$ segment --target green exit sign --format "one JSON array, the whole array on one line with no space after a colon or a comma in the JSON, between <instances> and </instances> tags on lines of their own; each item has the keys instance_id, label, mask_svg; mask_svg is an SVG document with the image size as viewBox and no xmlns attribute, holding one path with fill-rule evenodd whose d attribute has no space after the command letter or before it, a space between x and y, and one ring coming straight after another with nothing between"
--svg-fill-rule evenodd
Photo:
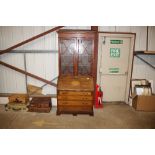
<instances>
[{"instance_id":1,"label":"green exit sign","mask_svg":"<svg viewBox=\"0 0 155 155\"><path fill-rule=\"evenodd\" d=\"M123 40L110 40L110 43L113 44L123 44Z\"/></svg>"},{"instance_id":2,"label":"green exit sign","mask_svg":"<svg viewBox=\"0 0 155 155\"><path fill-rule=\"evenodd\" d=\"M110 57L114 57L119 58L120 56L120 48L110 48Z\"/></svg>"}]
</instances>

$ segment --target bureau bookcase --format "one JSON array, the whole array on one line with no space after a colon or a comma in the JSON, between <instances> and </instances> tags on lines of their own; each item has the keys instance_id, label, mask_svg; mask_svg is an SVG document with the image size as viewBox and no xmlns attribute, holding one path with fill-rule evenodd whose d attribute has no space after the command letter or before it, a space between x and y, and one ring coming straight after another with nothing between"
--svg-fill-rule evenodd
<instances>
[{"instance_id":1,"label":"bureau bookcase","mask_svg":"<svg viewBox=\"0 0 155 155\"><path fill-rule=\"evenodd\" d=\"M59 54L59 76L58 80L57 99L57 114L66 113L70 113L75 115L80 113L93 115L94 92L94 88L96 76L96 67L95 44L95 38L96 34L94 31L72 30L60 30L59 32L58 30Z\"/></svg>"}]
</instances>

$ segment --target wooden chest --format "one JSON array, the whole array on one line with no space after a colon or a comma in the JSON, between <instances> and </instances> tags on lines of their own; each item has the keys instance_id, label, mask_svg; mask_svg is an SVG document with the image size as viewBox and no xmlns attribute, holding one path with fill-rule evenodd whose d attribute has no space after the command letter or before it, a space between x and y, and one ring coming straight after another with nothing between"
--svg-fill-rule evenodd
<instances>
[{"instance_id":1,"label":"wooden chest","mask_svg":"<svg viewBox=\"0 0 155 155\"><path fill-rule=\"evenodd\" d=\"M62 113L69 113L74 115L79 114L88 114L93 115L93 106L94 94L93 96L94 91L94 87L93 78L90 76L62 76L58 78L58 83L57 102L57 115L61 114Z\"/></svg>"},{"instance_id":2,"label":"wooden chest","mask_svg":"<svg viewBox=\"0 0 155 155\"><path fill-rule=\"evenodd\" d=\"M29 99L28 95L24 94L14 94L8 97L9 101L9 103L16 103L27 104L29 100Z\"/></svg>"},{"instance_id":3,"label":"wooden chest","mask_svg":"<svg viewBox=\"0 0 155 155\"><path fill-rule=\"evenodd\" d=\"M50 112L52 104L51 103L51 98L49 97L36 97L32 98L32 99L29 106L28 107L29 110L27 111L34 112Z\"/></svg>"}]
</instances>

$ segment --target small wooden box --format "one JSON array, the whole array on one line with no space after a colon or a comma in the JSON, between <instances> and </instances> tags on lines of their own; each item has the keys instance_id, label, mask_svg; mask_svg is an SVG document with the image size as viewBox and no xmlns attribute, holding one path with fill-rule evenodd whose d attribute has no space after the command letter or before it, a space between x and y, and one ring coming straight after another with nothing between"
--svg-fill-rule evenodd
<instances>
[{"instance_id":1,"label":"small wooden box","mask_svg":"<svg viewBox=\"0 0 155 155\"><path fill-rule=\"evenodd\" d=\"M9 98L9 103L18 103L23 104L21 103L26 104L29 102L29 99L28 95L24 94L14 94L10 96L9 96L8 100Z\"/></svg>"},{"instance_id":2,"label":"small wooden box","mask_svg":"<svg viewBox=\"0 0 155 155\"><path fill-rule=\"evenodd\" d=\"M30 105L28 107L29 110L27 111L32 112L50 112L52 106L51 99L50 97L36 97L32 98L32 100L30 101Z\"/></svg>"}]
</instances>

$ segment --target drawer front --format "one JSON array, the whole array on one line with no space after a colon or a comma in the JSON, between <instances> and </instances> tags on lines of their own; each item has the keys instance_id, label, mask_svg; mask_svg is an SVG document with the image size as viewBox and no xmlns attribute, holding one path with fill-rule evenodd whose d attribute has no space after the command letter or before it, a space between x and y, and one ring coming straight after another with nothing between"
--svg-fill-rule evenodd
<instances>
[{"instance_id":1,"label":"drawer front","mask_svg":"<svg viewBox=\"0 0 155 155\"><path fill-rule=\"evenodd\" d=\"M58 105L59 105L62 106L60 105L67 106L92 106L93 105L92 101L60 101L62 100L58 101Z\"/></svg>"},{"instance_id":2,"label":"drawer front","mask_svg":"<svg viewBox=\"0 0 155 155\"><path fill-rule=\"evenodd\" d=\"M59 93L57 94L62 95L90 95L91 97L92 93L90 92L81 92L67 91L59 91Z\"/></svg>"},{"instance_id":3,"label":"drawer front","mask_svg":"<svg viewBox=\"0 0 155 155\"><path fill-rule=\"evenodd\" d=\"M70 107L64 106L59 106L58 109L59 112L63 111L66 112L89 112L93 111L93 108L90 106L80 106L75 108L74 106L72 107L71 105Z\"/></svg>"},{"instance_id":4,"label":"drawer front","mask_svg":"<svg viewBox=\"0 0 155 155\"><path fill-rule=\"evenodd\" d=\"M63 95L59 95L58 98L58 100L85 100L83 101L87 100L91 100L89 101L93 100L93 97L91 96L76 96L72 95L72 96Z\"/></svg>"},{"instance_id":5,"label":"drawer front","mask_svg":"<svg viewBox=\"0 0 155 155\"><path fill-rule=\"evenodd\" d=\"M47 103L42 103L44 104L40 103L36 104L35 102L35 104L33 103L29 105L32 107L45 108L51 107L51 104Z\"/></svg>"},{"instance_id":6,"label":"drawer front","mask_svg":"<svg viewBox=\"0 0 155 155\"><path fill-rule=\"evenodd\" d=\"M46 108L44 107L45 108L32 107L29 106L28 109L29 112L50 112L51 111L51 107Z\"/></svg>"}]
</instances>

